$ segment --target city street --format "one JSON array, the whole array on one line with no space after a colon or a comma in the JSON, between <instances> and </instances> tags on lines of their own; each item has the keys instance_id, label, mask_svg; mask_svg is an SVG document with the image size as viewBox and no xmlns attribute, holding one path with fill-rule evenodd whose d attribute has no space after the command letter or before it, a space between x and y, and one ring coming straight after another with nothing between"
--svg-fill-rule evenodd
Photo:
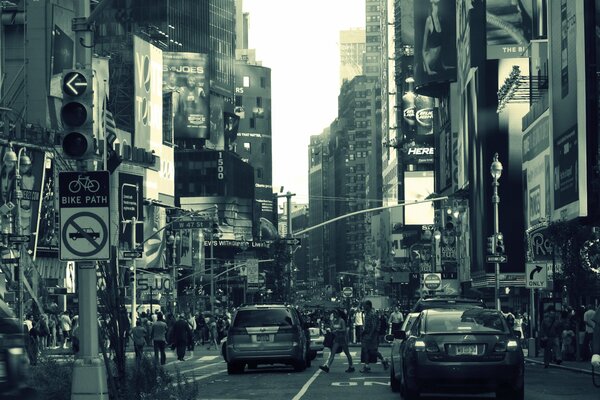
<instances>
[{"instance_id":1,"label":"city street","mask_svg":"<svg viewBox=\"0 0 600 400\"><path fill-rule=\"evenodd\" d=\"M227 375L226 364L215 350L202 349L184 362L175 361L171 352L166 367L172 371L177 370L200 385L203 400L288 399L324 399L400 399L400 394L392 393L389 387L389 372L383 370L381 365L373 366L370 374L366 375L356 372L349 375L343 371L348 367L345 358L336 358L328 375L317 368L324 360L319 356L306 371L297 373L288 367L261 366L257 369L251 370L246 369L242 375ZM559 368L544 369L541 364L526 363L526 400L576 399L581 400L599 399L600 389L594 388L590 374L574 372ZM492 393L479 396L454 395L450 396L422 396L429 399L472 398L476 399L495 398ZM359 359L359 348L351 348L351 354L354 359Z\"/></svg>"}]
</instances>

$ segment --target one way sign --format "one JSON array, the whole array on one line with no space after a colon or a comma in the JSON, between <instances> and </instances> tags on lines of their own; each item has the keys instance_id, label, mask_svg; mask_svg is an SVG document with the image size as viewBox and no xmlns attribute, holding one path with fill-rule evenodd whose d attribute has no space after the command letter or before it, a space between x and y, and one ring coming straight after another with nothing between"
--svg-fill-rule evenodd
<instances>
[{"instance_id":1,"label":"one way sign","mask_svg":"<svg viewBox=\"0 0 600 400\"><path fill-rule=\"evenodd\" d=\"M545 289L547 285L547 264L543 263L526 263L526 287L533 289L538 288Z\"/></svg>"}]
</instances>

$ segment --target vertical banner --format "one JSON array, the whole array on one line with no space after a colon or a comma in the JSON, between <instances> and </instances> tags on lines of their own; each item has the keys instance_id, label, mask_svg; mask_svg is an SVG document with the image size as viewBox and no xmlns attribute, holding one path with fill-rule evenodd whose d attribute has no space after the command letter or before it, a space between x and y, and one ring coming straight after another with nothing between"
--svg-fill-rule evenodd
<instances>
[{"instance_id":1,"label":"vertical banner","mask_svg":"<svg viewBox=\"0 0 600 400\"><path fill-rule=\"evenodd\" d=\"M208 55L196 53L181 53L163 52L163 92L173 92L174 135L175 139L207 139L209 135L209 88L208 65Z\"/></svg>"},{"instance_id":2,"label":"vertical banner","mask_svg":"<svg viewBox=\"0 0 600 400\"><path fill-rule=\"evenodd\" d=\"M34 249L33 258L35 260L38 250L43 251L58 252L59 242L58 236L59 234L59 229L57 212L58 206L55 196L55 178L54 159L47 155L44 164L44 179L42 184L40 204L39 222L37 227L36 246Z\"/></svg>"},{"instance_id":3,"label":"vertical banner","mask_svg":"<svg viewBox=\"0 0 600 400\"><path fill-rule=\"evenodd\" d=\"M551 135L548 116L543 116L523 134L523 170L525 174L525 182L526 186L525 203L526 227L533 226L540 222L541 218L548 218L552 210L550 206L552 189L550 183L551 176L550 161L550 137Z\"/></svg>"},{"instance_id":4,"label":"vertical banner","mask_svg":"<svg viewBox=\"0 0 600 400\"><path fill-rule=\"evenodd\" d=\"M420 0L414 2L414 19L415 35L414 58L415 84L419 93L426 93L423 89L433 84L456 81L456 65L457 61L456 44L456 0L432 0L428 1Z\"/></svg>"},{"instance_id":5,"label":"vertical banner","mask_svg":"<svg viewBox=\"0 0 600 400\"><path fill-rule=\"evenodd\" d=\"M154 149L156 152L162 144L162 104L163 100L162 93L162 82L163 68L162 51L156 47L134 35L134 90L135 104L134 108L135 120L135 125L134 146L148 150Z\"/></svg>"},{"instance_id":6,"label":"vertical banner","mask_svg":"<svg viewBox=\"0 0 600 400\"><path fill-rule=\"evenodd\" d=\"M165 258L166 250L166 244L164 238L165 231L160 229L166 225L166 212L164 208L156 205L145 206L145 222L143 225L144 250L143 254L145 267L149 269L158 269L165 268L166 262Z\"/></svg>"},{"instance_id":7,"label":"vertical banner","mask_svg":"<svg viewBox=\"0 0 600 400\"><path fill-rule=\"evenodd\" d=\"M210 130L209 128L210 140L206 144L206 148L223 151L225 146L224 127L224 101L222 97L211 94L210 99Z\"/></svg>"}]
</instances>

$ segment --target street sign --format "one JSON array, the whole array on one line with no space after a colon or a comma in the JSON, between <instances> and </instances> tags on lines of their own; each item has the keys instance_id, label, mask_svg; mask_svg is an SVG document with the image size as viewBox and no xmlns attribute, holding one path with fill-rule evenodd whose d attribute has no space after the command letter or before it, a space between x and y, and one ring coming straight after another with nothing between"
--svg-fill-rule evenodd
<instances>
[{"instance_id":1,"label":"street sign","mask_svg":"<svg viewBox=\"0 0 600 400\"><path fill-rule=\"evenodd\" d=\"M11 243L25 243L29 242L30 238L29 235L9 235L8 238L8 242Z\"/></svg>"},{"instance_id":2,"label":"street sign","mask_svg":"<svg viewBox=\"0 0 600 400\"><path fill-rule=\"evenodd\" d=\"M212 224L211 220L205 218L193 217L187 217L173 222L172 227L173 230L194 229L202 229L211 228Z\"/></svg>"},{"instance_id":3,"label":"street sign","mask_svg":"<svg viewBox=\"0 0 600 400\"><path fill-rule=\"evenodd\" d=\"M507 263L508 259L506 255L487 255L486 258L486 262L489 263Z\"/></svg>"},{"instance_id":4,"label":"street sign","mask_svg":"<svg viewBox=\"0 0 600 400\"><path fill-rule=\"evenodd\" d=\"M71 71L64 74L63 85L63 91L72 96L79 96L87 91L88 83L85 75L79 72L75 71Z\"/></svg>"},{"instance_id":5,"label":"street sign","mask_svg":"<svg viewBox=\"0 0 600 400\"><path fill-rule=\"evenodd\" d=\"M547 285L547 264L543 263L527 263L525 276L526 282L526 287L531 289L536 288L540 288L545 289Z\"/></svg>"},{"instance_id":6,"label":"street sign","mask_svg":"<svg viewBox=\"0 0 600 400\"><path fill-rule=\"evenodd\" d=\"M353 295L353 288L351 287L344 287L342 291L343 296L347 298L352 297Z\"/></svg>"},{"instance_id":7,"label":"street sign","mask_svg":"<svg viewBox=\"0 0 600 400\"><path fill-rule=\"evenodd\" d=\"M108 222L110 217L109 200L109 171L87 171L85 172L59 172L59 203L61 232L60 233L60 259L64 261L87 260L108 260L110 256L110 226Z\"/></svg>"},{"instance_id":8,"label":"street sign","mask_svg":"<svg viewBox=\"0 0 600 400\"><path fill-rule=\"evenodd\" d=\"M287 245L295 246L299 246L301 244L301 240L298 238L284 238L283 240L285 241Z\"/></svg>"},{"instance_id":9,"label":"street sign","mask_svg":"<svg viewBox=\"0 0 600 400\"><path fill-rule=\"evenodd\" d=\"M437 290L441 288L442 280L442 278L440 273L425 273L423 279L423 283L426 289L433 290Z\"/></svg>"},{"instance_id":10,"label":"street sign","mask_svg":"<svg viewBox=\"0 0 600 400\"><path fill-rule=\"evenodd\" d=\"M142 258L143 256L143 252L140 250L137 250L133 251L123 251L123 258L132 258L130 259L138 258Z\"/></svg>"}]
</instances>

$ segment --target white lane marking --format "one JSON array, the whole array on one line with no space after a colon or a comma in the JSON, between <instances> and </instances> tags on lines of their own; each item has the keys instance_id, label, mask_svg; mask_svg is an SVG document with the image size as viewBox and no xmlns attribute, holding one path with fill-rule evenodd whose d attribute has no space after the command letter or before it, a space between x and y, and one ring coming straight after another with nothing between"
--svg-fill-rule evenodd
<instances>
[{"instance_id":1,"label":"white lane marking","mask_svg":"<svg viewBox=\"0 0 600 400\"><path fill-rule=\"evenodd\" d=\"M189 378L190 381L196 381L208 378L212 376L220 374L225 372L228 370L219 370L221 371L216 371L216 372L205 375L199 376L197 377ZM177 383L173 384L176 385L176 384ZM186 379L188 379L187 377Z\"/></svg>"},{"instance_id":2,"label":"white lane marking","mask_svg":"<svg viewBox=\"0 0 600 400\"><path fill-rule=\"evenodd\" d=\"M302 398L310 386L316 379L322 371L321 369L317 369L315 373L313 375L304 385L301 389L292 399L293 400L298 400Z\"/></svg>"},{"instance_id":3,"label":"white lane marking","mask_svg":"<svg viewBox=\"0 0 600 400\"><path fill-rule=\"evenodd\" d=\"M203 356L198 359L200 361L212 361L221 356Z\"/></svg>"},{"instance_id":4,"label":"white lane marking","mask_svg":"<svg viewBox=\"0 0 600 400\"><path fill-rule=\"evenodd\" d=\"M371 376L367 377L358 377L348 378L351 380L360 380L377 379L389 379L389 376Z\"/></svg>"},{"instance_id":5,"label":"white lane marking","mask_svg":"<svg viewBox=\"0 0 600 400\"><path fill-rule=\"evenodd\" d=\"M183 370L180 372L185 373L187 373L198 370L203 369L209 368L214 366L218 366L222 364L220 363L215 363L211 364L208 364L190 369Z\"/></svg>"}]
</instances>

